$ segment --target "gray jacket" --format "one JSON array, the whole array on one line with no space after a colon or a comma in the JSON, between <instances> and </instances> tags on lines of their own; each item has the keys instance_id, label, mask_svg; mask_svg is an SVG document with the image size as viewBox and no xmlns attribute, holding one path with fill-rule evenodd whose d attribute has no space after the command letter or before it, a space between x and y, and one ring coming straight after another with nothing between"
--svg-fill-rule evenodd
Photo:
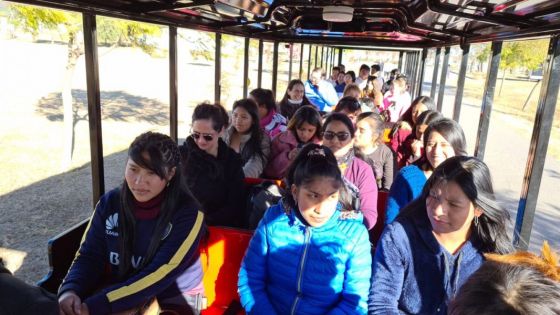
<instances>
[{"instance_id":1,"label":"gray jacket","mask_svg":"<svg viewBox=\"0 0 560 315\"><path fill-rule=\"evenodd\" d=\"M267 164L270 153L271 142L269 137L263 132L261 139L261 148L263 152L264 156L263 158L255 155L249 156L248 154L244 154L245 145L251 139L251 134L241 135L239 152L238 152L241 156L243 164L243 169L245 177L256 178L260 177L264 169ZM235 130L233 126L230 126L226 131L222 137L225 143L230 147L230 140Z\"/></svg>"}]
</instances>

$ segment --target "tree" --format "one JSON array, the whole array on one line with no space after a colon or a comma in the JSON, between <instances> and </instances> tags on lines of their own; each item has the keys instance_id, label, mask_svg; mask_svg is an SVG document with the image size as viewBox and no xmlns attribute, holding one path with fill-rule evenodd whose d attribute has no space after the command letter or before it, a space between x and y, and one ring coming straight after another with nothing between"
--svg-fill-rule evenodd
<instances>
[{"instance_id":1,"label":"tree","mask_svg":"<svg viewBox=\"0 0 560 315\"><path fill-rule=\"evenodd\" d=\"M47 30L58 31L62 40L67 42L67 61L63 78L62 89L64 136L64 150L62 160L62 170L69 170L71 165L74 143L74 130L73 101L71 91L72 78L78 60L84 53L82 18L80 13L69 12L46 8L23 5L10 4L10 22L16 27L23 31L31 34L35 41L40 31ZM154 43L148 42L151 37L160 35L161 31L160 27L144 23L102 17L98 17L98 26L97 30L98 40L101 44L109 44L117 46L127 46L138 47L147 53L153 53L157 47Z\"/></svg>"}]
</instances>

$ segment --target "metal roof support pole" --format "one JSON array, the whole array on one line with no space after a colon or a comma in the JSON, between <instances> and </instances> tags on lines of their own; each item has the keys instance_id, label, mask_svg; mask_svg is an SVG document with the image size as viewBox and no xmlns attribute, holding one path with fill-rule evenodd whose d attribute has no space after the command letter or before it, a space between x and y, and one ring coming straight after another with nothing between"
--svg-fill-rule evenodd
<instances>
[{"instance_id":1,"label":"metal roof support pole","mask_svg":"<svg viewBox=\"0 0 560 315\"><path fill-rule=\"evenodd\" d=\"M169 26L169 73L170 105L170 135L173 140L177 142L178 140L178 88L177 47L177 27L173 26Z\"/></svg>"},{"instance_id":2,"label":"metal roof support pole","mask_svg":"<svg viewBox=\"0 0 560 315\"><path fill-rule=\"evenodd\" d=\"M406 51L404 60L405 62L405 66L404 64L405 70L406 68L405 75L408 77L410 77L410 53Z\"/></svg>"},{"instance_id":3,"label":"metal roof support pole","mask_svg":"<svg viewBox=\"0 0 560 315\"><path fill-rule=\"evenodd\" d=\"M258 51L258 70L257 87L261 89L262 83L263 61L263 53L264 45L263 40L259 40Z\"/></svg>"},{"instance_id":4,"label":"metal roof support pole","mask_svg":"<svg viewBox=\"0 0 560 315\"><path fill-rule=\"evenodd\" d=\"M305 44L301 43L300 52L299 69L299 73L298 77L301 81L302 77L303 66L304 50L304 45Z\"/></svg>"},{"instance_id":5,"label":"metal roof support pole","mask_svg":"<svg viewBox=\"0 0 560 315\"><path fill-rule=\"evenodd\" d=\"M338 63L338 65L341 65L343 60L343 50L344 50L343 48L339 48Z\"/></svg>"},{"instance_id":6,"label":"metal roof support pole","mask_svg":"<svg viewBox=\"0 0 560 315\"><path fill-rule=\"evenodd\" d=\"M470 50L470 46L471 45L467 44L462 47L462 56L460 68L458 76L457 87L454 106L453 115L453 120L459 123L460 116L460 112L462 103L464 87L466 75L466 72L468 64L468 59Z\"/></svg>"},{"instance_id":7,"label":"metal roof support pole","mask_svg":"<svg viewBox=\"0 0 560 315\"><path fill-rule=\"evenodd\" d=\"M215 82L214 86L215 90L215 103L220 103L221 95L221 83L220 85L221 77L221 35L220 33L216 33L215 42Z\"/></svg>"},{"instance_id":8,"label":"metal roof support pole","mask_svg":"<svg viewBox=\"0 0 560 315\"><path fill-rule=\"evenodd\" d=\"M484 158L485 148L486 144L492 108L496 82L498 73L501 56L501 51L503 42L499 41L492 42L491 51L492 52L483 96L481 110L474 155L483 161Z\"/></svg>"},{"instance_id":9,"label":"metal roof support pole","mask_svg":"<svg viewBox=\"0 0 560 315\"><path fill-rule=\"evenodd\" d=\"M248 95L248 91L249 71L249 58L250 38L248 37L245 38L244 49L244 58L243 79L243 98L247 97Z\"/></svg>"},{"instance_id":10,"label":"metal roof support pole","mask_svg":"<svg viewBox=\"0 0 560 315\"><path fill-rule=\"evenodd\" d=\"M412 74L410 78L408 79L408 83L410 87L410 95L415 95L416 93L417 86L416 79L417 81L418 67L418 62L419 58L418 57L419 53L415 51L412 55Z\"/></svg>"},{"instance_id":11,"label":"metal roof support pole","mask_svg":"<svg viewBox=\"0 0 560 315\"><path fill-rule=\"evenodd\" d=\"M314 68L317 68L318 52L318 46L315 46L315 53L314 64Z\"/></svg>"},{"instance_id":12,"label":"metal roof support pole","mask_svg":"<svg viewBox=\"0 0 560 315\"><path fill-rule=\"evenodd\" d=\"M560 40L557 35L550 40L547 60L543 69L545 70L542 83L541 92L537 109L528 157L514 231L514 245L521 250L527 250L528 248L538 197L553 120L559 91L560 79Z\"/></svg>"},{"instance_id":13,"label":"metal roof support pole","mask_svg":"<svg viewBox=\"0 0 560 315\"><path fill-rule=\"evenodd\" d=\"M293 54L293 43L290 43L289 46L289 66L288 77L288 81L290 81L292 77L292 72Z\"/></svg>"},{"instance_id":14,"label":"metal roof support pole","mask_svg":"<svg viewBox=\"0 0 560 315\"><path fill-rule=\"evenodd\" d=\"M87 92L89 133L90 139L90 153L92 178L93 208L99 199L104 193L104 168L103 153L102 130L101 105L100 96L98 58L96 15L83 13L83 25L85 56L85 60Z\"/></svg>"},{"instance_id":15,"label":"metal roof support pole","mask_svg":"<svg viewBox=\"0 0 560 315\"><path fill-rule=\"evenodd\" d=\"M425 47L422 51L420 64L419 73L419 77L417 82L418 86L417 92L416 96L421 96L423 91L423 85L424 77L425 65L427 57L427 50Z\"/></svg>"},{"instance_id":16,"label":"metal roof support pole","mask_svg":"<svg viewBox=\"0 0 560 315\"><path fill-rule=\"evenodd\" d=\"M321 46L320 61L320 68L323 68L324 52L324 46Z\"/></svg>"},{"instance_id":17,"label":"metal roof support pole","mask_svg":"<svg viewBox=\"0 0 560 315\"><path fill-rule=\"evenodd\" d=\"M278 69L279 49L279 43L278 41L274 41L274 43L273 47L274 47L273 53L273 57L272 78L272 86L271 88L274 96L276 97L277 82L278 76Z\"/></svg>"},{"instance_id":18,"label":"metal roof support pole","mask_svg":"<svg viewBox=\"0 0 560 315\"><path fill-rule=\"evenodd\" d=\"M417 51L415 55L415 74L413 79L414 87L414 93L411 95L415 95L417 94L419 89L421 89L421 81L419 84L419 80L421 65L421 56L422 52L421 51Z\"/></svg>"},{"instance_id":19,"label":"metal roof support pole","mask_svg":"<svg viewBox=\"0 0 560 315\"><path fill-rule=\"evenodd\" d=\"M325 52L325 73L328 79L330 77L329 62L329 54L330 48L328 47L326 47Z\"/></svg>"},{"instance_id":20,"label":"metal roof support pole","mask_svg":"<svg viewBox=\"0 0 560 315\"><path fill-rule=\"evenodd\" d=\"M437 110L442 113L443 102L445 94L446 82L447 77L448 73L448 68L450 53L450 47L445 47L444 54L444 58L442 67L442 71L440 81L438 97L437 104Z\"/></svg>"},{"instance_id":21,"label":"metal roof support pole","mask_svg":"<svg viewBox=\"0 0 560 315\"><path fill-rule=\"evenodd\" d=\"M404 52L403 51L399 51L399 57L398 66L399 72L400 72L404 71L402 69L403 63L402 65L403 61L403 56Z\"/></svg>"},{"instance_id":22,"label":"metal roof support pole","mask_svg":"<svg viewBox=\"0 0 560 315\"><path fill-rule=\"evenodd\" d=\"M307 69L307 78L303 78L304 81L307 80L310 75L311 70L311 66L312 50L313 47L310 43L309 48L309 55Z\"/></svg>"},{"instance_id":23,"label":"metal roof support pole","mask_svg":"<svg viewBox=\"0 0 560 315\"><path fill-rule=\"evenodd\" d=\"M434 65L431 87L430 97L435 100L437 83L437 79L439 68L439 64L441 52L441 48L437 48L436 51Z\"/></svg>"},{"instance_id":24,"label":"metal roof support pole","mask_svg":"<svg viewBox=\"0 0 560 315\"><path fill-rule=\"evenodd\" d=\"M329 78L332 74L332 66L331 59L332 49L329 47L327 51L327 60L326 64L327 64L326 68L328 72L329 76Z\"/></svg>"},{"instance_id":25,"label":"metal roof support pole","mask_svg":"<svg viewBox=\"0 0 560 315\"><path fill-rule=\"evenodd\" d=\"M331 59L330 57L332 67L337 66L339 65L335 65L335 60L336 48L332 48L331 51Z\"/></svg>"}]
</instances>

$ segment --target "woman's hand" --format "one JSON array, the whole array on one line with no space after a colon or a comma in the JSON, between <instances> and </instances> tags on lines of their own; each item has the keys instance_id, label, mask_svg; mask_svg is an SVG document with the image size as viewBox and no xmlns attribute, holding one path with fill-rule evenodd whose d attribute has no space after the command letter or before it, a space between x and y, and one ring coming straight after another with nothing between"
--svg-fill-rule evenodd
<instances>
[{"instance_id":1,"label":"woman's hand","mask_svg":"<svg viewBox=\"0 0 560 315\"><path fill-rule=\"evenodd\" d=\"M81 311L83 311L85 304L81 302L80 297L73 291L67 291L62 294L58 299L59 305L60 315L88 315L89 313L87 306L85 306L85 313Z\"/></svg>"},{"instance_id":2,"label":"woman's hand","mask_svg":"<svg viewBox=\"0 0 560 315\"><path fill-rule=\"evenodd\" d=\"M296 157L300 149L296 148L292 149L288 154L288 159L291 161Z\"/></svg>"}]
</instances>

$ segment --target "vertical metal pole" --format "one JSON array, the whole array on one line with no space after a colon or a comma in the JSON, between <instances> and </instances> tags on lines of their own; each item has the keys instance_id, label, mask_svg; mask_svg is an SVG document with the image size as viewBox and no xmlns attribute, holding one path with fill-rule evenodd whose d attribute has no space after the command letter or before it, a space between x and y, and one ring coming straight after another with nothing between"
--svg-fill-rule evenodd
<instances>
[{"instance_id":1,"label":"vertical metal pole","mask_svg":"<svg viewBox=\"0 0 560 315\"><path fill-rule=\"evenodd\" d=\"M173 140L177 142L178 140L178 81L177 50L177 27L173 26L169 26L169 72L170 104L170 135Z\"/></svg>"},{"instance_id":2,"label":"vertical metal pole","mask_svg":"<svg viewBox=\"0 0 560 315\"><path fill-rule=\"evenodd\" d=\"M404 53L403 51L399 51L399 58L398 67L399 71L403 71L402 67L403 65L403 57Z\"/></svg>"},{"instance_id":3,"label":"vertical metal pole","mask_svg":"<svg viewBox=\"0 0 560 315\"><path fill-rule=\"evenodd\" d=\"M90 151L92 180L93 208L99 199L104 193L104 168L103 153L102 130L99 77L97 38L96 16L88 13L83 13L83 23L84 41L87 91L89 132L90 140Z\"/></svg>"},{"instance_id":4,"label":"vertical metal pole","mask_svg":"<svg viewBox=\"0 0 560 315\"><path fill-rule=\"evenodd\" d=\"M462 103L464 87L468 62L469 53L471 45L467 44L462 47L462 56L460 68L458 76L457 89L455 99L453 115L453 119L457 122L459 122L460 116L460 112Z\"/></svg>"},{"instance_id":5,"label":"vertical metal pole","mask_svg":"<svg viewBox=\"0 0 560 315\"><path fill-rule=\"evenodd\" d=\"M309 54L308 63L307 72L307 76L308 77L304 78L304 81L308 79L309 77L309 75L311 70L311 66L312 50L313 47L310 43L309 48Z\"/></svg>"},{"instance_id":6,"label":"vertical metal pole","mask_svg":"<svg viewBox=\"0 0 560 315\"><path fill-rule=\"evenodd\" d=\"M221 77L221 34L219 33L215 33L215 87L214 85L215 91L215 98L214 102L219 104L221 99L221 83L220 85Z\"/></svg>"},{"instance_id":7,"label":"vertical metal pole","mask_svg":"<svg viewBox=\"0 0 560 315\"><path fill-rule=\"evenodd\" d=\"M280 42L276 41L274 42L273 57L272 78L272 87L271 87L274 97L276 94L277 85L278 71L278 63L279 51L278 53L279 47L279 43Z\"/></svg>"},{"instance_id":8,"label":"vertical metal pole","mask_svg":"<svg viewBox=\"0 0 560 315\"><path fill-rule=\"evenodd\" d=\"M409 93L411 94L409 95L415 95L416 85L416 80L418 65L418 51L417 53L416 51L412 53L412 59L411 64L412 62L412 75L409 77L408 82L410 89Z\"/></svg>"},{"instance_id":9,"label":"vertical metal pole","mask_svg":"<svg viewBox=\"0 0 560 315\"><path fill-rule=\"evenodd\" d=\"M260 88L261 88L262 84L262 80L263 64L263 53L264 45L263 40L259 40L259 44L258 49L259 49L258 56L258 78L257 87Z\"/></svg>"},{"instance_id":10,"label":"vertical metal pole","mask_svg":"<svg viewBox=\"0 0 560 315\"><path fill-rule=\"evenodd\" d=\"M320 63L320 67L323 68L324 54L324 46L321 46L320 61L321 59Z\"/></svg>"},{"instance_id":11,"label":"vertical metal pole","mask_svg":"<svg viewBox=\"0 0 560 315\"><path fill-rule=\"evenodd\" d=\"M318 52L318 46L315 46L315 57L314 64L314 68L317 68Z\"/></svg>"},{"instance_id":12,"label":"vertical metal pole","mask_svg":"<svg viewBox=\"0 0 560 315\"><path fill-rule=\"evenodd\" d=\"M300 49L300 54L299 71L299 79L302 80L303 63L304 53L304 45L302 42Z\"/></svg>"},{"instance_id":13,"label":"vertical metal pole","mask_svg":"<svg viewBox=\"0 0 560 315\"><path fill-rule=\"evenodd\" d=\"M326 69L327 78L330 78L331 73L330 60L330 49L331 48L327 47L326 52L325 71Z\"/></svg>"},{"instance_id":14,"label":"vertical metal pole","mask_svg":"<svg viewBox=\"0 0 560 315\"><path fill-rule=\"evenodd\" d=\"M548 55L545 66L542 68L545 70L535 120L531 141L521 195L517 213L514 236L514 244L518 249L527 250L528 248L538 197L547 152L555 110L557 102L560 82L560 38L557 36L551 38L548 51Z\"/></svg>"},{"instance_id":15,"label":"vertical metal pole","mask_svg":"<svg viewBox=\"0 0 560 315\"><path fill-rule=\"evenodd\" d=\"M244 57L243 88L243 96L244 98L248 96L248 91L249 71L249 54L250 42L250 38L246 37L245 39L244 52Z\"/></svg>"},{"instance_id":16,"label":"vertical metal pole","mask_svg":"<svg viewBox=\"0 0 560 315\"><path fill-rule=\"evenodd\" d=\"M422 51L421 56L419 71L419 77L417 83L418 85L417 96L421 96L422 94L423 84L424 78L425 64L427 57L427 50L425 47Z\"/></svg>"},{"instance_id":17,"label":"vertical metal pole","mask_svg":"<svg viewBox=\"0 0 560 315\"><path fill-rule=\"evenodd\" d=\"M289 50L289 66L288 77L288 81L290 81L292 77L292 71L293 53L293 43L290 43Z\"/></svg>"},{"instance_id":18,"label":"vertical metal pole","mask_svg":"<svg viewBox=\"0 0 560 315\"><path fill-rule=\"evenodd\" d=\"M334 48L332 49L331 58L331 63L334 67L335 65L335 61L336 48ZM340 66L338 65L336 65L336 66Z\"/></svg>"},{"instance_id":19,"label":"vertical metal pole","mask_svg":"<svg viewBox=\"0 0 560 315\"><path fill-rule=\"evenodd\" d=\"M437 48L436 50L435 57L433 73L431 87L430 97L434 100L436 95L437 79L439 68L439 64L441 52L441 48Z\"/></svg>"},{"instance_id":20,"label":"vertical metal pole","mask_svg":"<svg viewBox=\"0 0 560 315\"><path fill-rule=\"evenodd\" d=\"M437 110L441 112L442 110L443 102L445 93L447 73L448 71L448 67L450 52L450 47L445 47L444 54L444 58L442 67L442 71L440 81L439 91L437 103Z\"/></svg>"},{"instance_id":21,"label":"vertical metal pole","mask_svg":"<svg viewBox=\"0 0 560 315\"><path fill-rule=\"evenodd\" d=\"M501 56L501 51L503 43L500 41L492 42L491 49L492 53L484 91L480 117L477 135L477 137L474 155L483 161L484 157L485 149L490 120L497 77Z\"/></svg>"},{"instance_id":22,"label":"vertical metal pole","mask_svg":"<svg viewBox=\"0 0 560 315\"><path fill-rule=\"evenodd\" d=\"M343 64L343 48L339 48L338 62L338 66L339 65Z\"/></svg>"}]
</instances>

